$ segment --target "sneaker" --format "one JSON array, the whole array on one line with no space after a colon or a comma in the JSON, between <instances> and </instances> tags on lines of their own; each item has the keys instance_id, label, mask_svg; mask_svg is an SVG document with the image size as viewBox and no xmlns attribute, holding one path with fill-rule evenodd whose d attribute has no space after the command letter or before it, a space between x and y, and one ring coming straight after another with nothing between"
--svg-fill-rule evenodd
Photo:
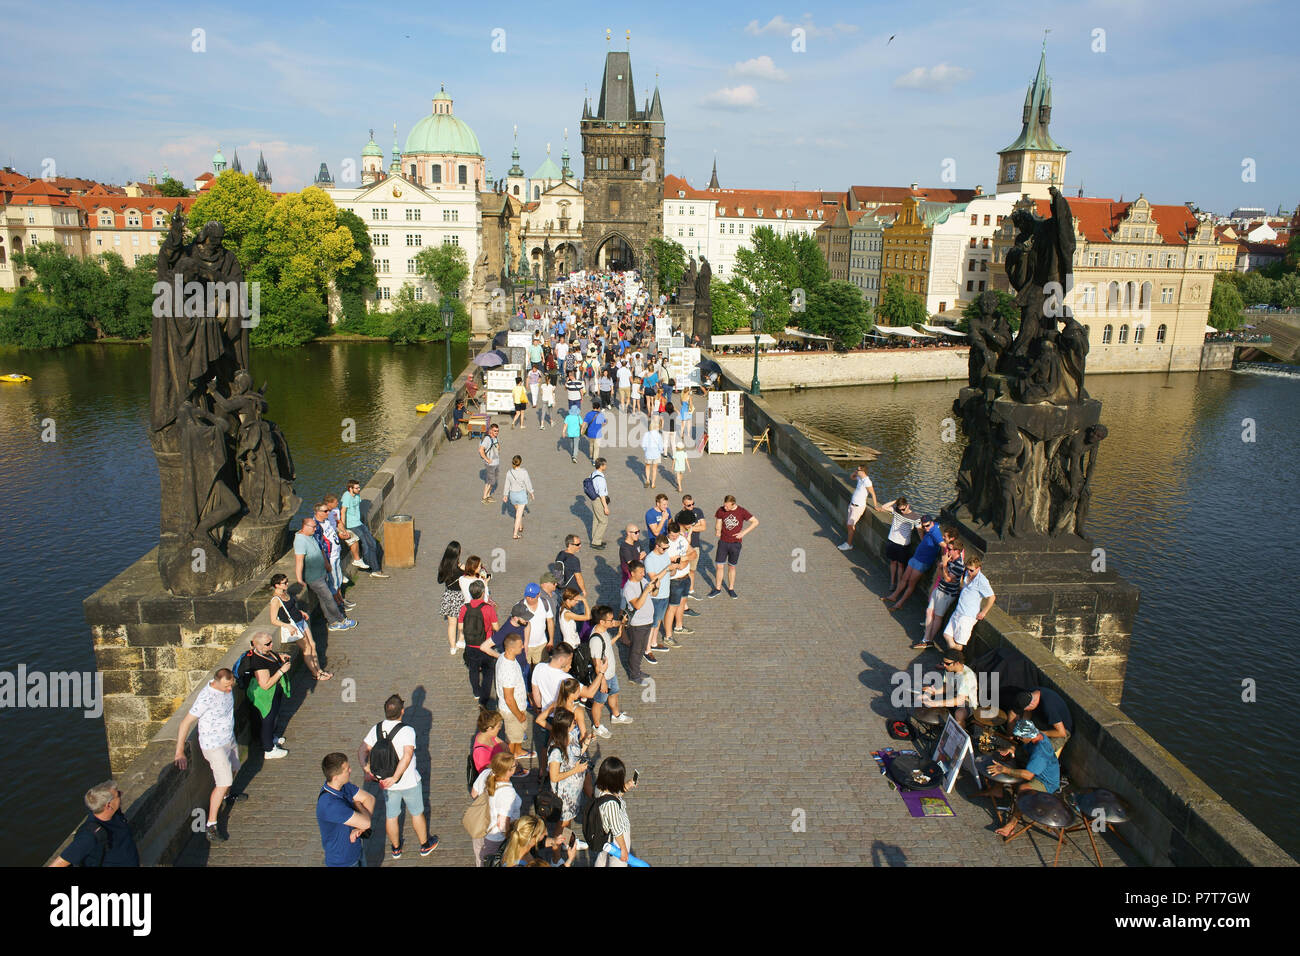
<instances>
[{"instance_id":1,"label":"sneaker","mask_svg":"<svg viewBox=\"0 0 1300 956\"><path fill-rule=\"evenodd\" d=\"M271 750L264 752L264 758L268 760L273 759L279 759L288 756L288 751L277 746Z\"/></svg>"},{"instance_id":2,"label":"sneaker","mask_svg":"<svg viewBox=\"0 0 1300 956\"><path fill-rule=\"evenodd\" d=\"M371 571L370 576L373 578L382 579L386 579L390 577L390 575L386 573L379 571Z\"/></svg>"},{"instance_id":3,"label":"sneaker","mask_svg":"<svg viewBox=\"0 0 1300 956\"><path fill-rule=\"evenodd\" d=\"M598 551L603 550L607 547L605 543L601 543L599 544L593 544L590 546L592 550L596 550Z\"/></svg>"},{"instance_id":4,"label":"sneaker","mask_svg":"<svg viewBox=\"0 0 1300 956\"><path fill-rule=\"evenodd\" d=\"M664 643L661 647L666 650L669 649L680 648L682 645L673 638L669 637L664 639Z\"/></svg>"},{"instance_id":5,"label":"sneaker","mask_svg":"<svg viewBox=\"0 0 1300 956\"><path fill-rule=\"evenodd\" d=\"M685 616L701 616L699 611L689 608L683 612Z\"/></svg>"},{"instance_id":6,"label":"sneaker","mask_svg":"<svg viewBox=\"0 0 1300 956\"><path fill-rule=\"evenodd\" d=\"M242 792L229 792L222 800L227 803L233 803L237 801L244 801L249 799L248 793L240 791Z\"/></svg>"},{"instance_id":7,"label":"sneaker","mask_svg":"<svg viewBox=\"0 0 1300 956\"><path fill-rule=\"evenodd\" d=\"M402 850L400 846L390 846L390 855L392 859L400 859L402 856Z\"/></svg>"},{"instance_id":8,"label":"sneaker","mask_svg":"<svg viewBox=\"0 0 1300 956\"><path fill-rule=\"evenodd\" d=\"M576 457L572 457L571 459L572 463L577 463L577 461Z\"/></svg>"},{"instance_id":9,"label":"sneaker","mask_svg":"<svg viewBox=\"0 0 1300 956\"><path fill-rule=\"evenodd\" d=\"M286 743L286 738L283 736L279 736L276 741L277 745L283 747Z\"/></svg>"},{"instance_id":10,"label":"sneaker","mask_svg":"<svg viewBox=\"0 0 1300 956\"><path fill-rule=\"evenodd\" d=\"M722 593L721 589L713 588L707 595L708 598L714 598L718 596Z\"/></svg>"},{"instance_id":11,"label":"sneaker","mask_svg":"<svg viewBox=\"0 0 1300 956\"><path fill-rule=\"evenodd\" d=\"M852 550L853 545L849 542L845 542L838 546L838 549L842 551L847 551Z\"/></svg>"},{"instance_id":12,"label":"sneaker","mask_svg":"<svg viewBox=\"0 0 1300 956\"><path fill-rule=\"evenodd\" d=\"M343 631L351 629L357 626L357 621L346 618L343 621L334 623L328 626L328 630L333 631Z\"/></svg>"},{"instance_id":13,"label":"sneaker","mask_svg":"<svg viewBox=\"0 0 1300 956\"><path fill-rule=\"evenodd\" d=\"M604 726L595 727L594 733L599 737L603 739L608 739L612 737L612 733Z\"/></svg>"},{"instance_id":14,"label":"sneaker","mask_svg":"<svg viewBox=\"0 0 1300 956\"><path fill-rule=\"evenodd\" d=\"M651 681L648 677L644 677L640 679L633 681L637 686L644 687L650 686Z\"/></svg>"},{"instance_id":15,"label":"sneaker","mask_svg":"<svg viewBox=\"0 0 1300 956\"><path fill-rule=\"evenodd\" d=\"M610 722L618 724L629 723L633 722L633 718L625 712L619 714L612 717Z\"/></svg>"},{"instance_id":16,"label":"sneaker","mask_svg":"<svg viewBox=\"0 0 1300 956\"><path fill-rule=\"evenodd\" d=\"M346 599L342 602L343 604L343 608L346 612L354 609L357 607L356 603Z\"/></svg>"},{"instance_id":17,"label":"sneaker","mask_svg":"<svg viewBox=\"0 0 1300 956\"><path fill-rule=\"evenodd\" d=\"M658 659L648 653L643 655L643 662L653 665L657 665L659 663Z\"/></svg>"},{"instance_id":18,"label":"sneaker","mask_svg":"<svg viewBox=\"0 0 1300 956\"><path fill-rule=\"evenodd\" d=\"M734 599L738 597L738 595L736 591L729 587L726 590L729 596Z\"/></svg>"},{"instance_id":19,"label":"sneaker","mask_svg":"<svg viewBox=\"0 0 1300 956\"><path fill-rule=\"evenodd\" d=\"M682 626L675 628L674 633L677 634L682 634L691 635L695 633L693 629Z\"/></svg>"},{"instance_id":20,"label":"sneaker","mask_svg":"<svg viewBox=\"0 0 1300 956\"><path fill-rule=\"evenodd\" d=\"M439 838L435 835L430 835L428 842L419 848L419 852L422 857L430 854L439 844Z\"/></svg>"},{"instance_id":21,"label":"sneaker","mask_svg":"<svg viewBox=\"0 0 1300 956\"><path fill-rule=\"evenodd\" d=\"M455 656L457 652L457 647L451 647L450 650L450 654L451 656Z\"/></svg>"},{"instance_id":22,"label":"sneaker","mask_svg":"<svg viewBox=\"0 0 1300 956\"><path fill-rule=\"evenodd\" d=\"M351 564L356 568L363 570L369 570L369 565L364 562L364 560L358 559L354 559Z\"/></svg>"},{"instance_id":23,"label":"sneaker","mask_svg":"<svg viewBox=\"0 0 1300 956\"><path fill-rule=\"evenodd\" d=\"M672 647L665 638L664 641L659 644L654 646L649 649L650 653L657 651L662 652L666 652L671 651Z\"/></svg>"},{"instance_id":24,"label":"sneaker","mask_svg":"<svg viewBox=\"0 0 1300 956\"><path fill-rule=\"evenodd\" d=\"M464 649L466 645L464 639L458 639L456 645L456 649Z\"/></svg>"},{"instance_id":25,"label":"sneaker","mask_svg":"<svg viewBox=\"0 0 1300 956\"><path fill-rule=\"evenodd\" d=\"M209 841L224 842L228 841L228 836L220 832L220 830L217 824L210 824L205 827L206 836Z\"/></svg>"}]
</instances>

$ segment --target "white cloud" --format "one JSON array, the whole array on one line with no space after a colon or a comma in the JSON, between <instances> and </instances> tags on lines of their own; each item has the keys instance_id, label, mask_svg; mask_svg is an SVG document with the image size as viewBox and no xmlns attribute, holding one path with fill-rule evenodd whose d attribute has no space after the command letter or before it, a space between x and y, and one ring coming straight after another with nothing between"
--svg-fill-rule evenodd
<instances>
[{"instance_id":1,"label":"white cloud","mask_svg":"<svg viewBox=\"0 0 1300 956\"><path fill-rule=\"evenodd\" d=\"M776 81L785 81L789 75L783 70L777 67L771 57L766 55L763 55L732 65L731 72L736 75L747 76Z\"/></svg>"},{"instance_id":2,"label":"white cloud","mask_svg":"<svg viewBox=\"0 0 1300 956\"><path fill-rule=\"evenodd\" d=\"M789 36L795 27L803 27L808 37L833 37L838 34L848 34L857 32L859 28L855 25L836 22L833 27L825 28L815 26L811 13L804 13L802 22L796 23L787 20L780 14L773 17L765 24L760 25L757 19L750 21L744 29L745 33L754 36L766 35L770 34L775 35Z\"/></svg>"},{"instance_id":3,"label":"white cloud","mask_svg":"<svg viewBox=\"0 0 1300 956\"><path fill-rule=\"evenodd\" d=\"M971 71L963 67L951 66L945 62L932 67L917 67L895 79L893 86L900 89L912 89L930 91L942 91L967 80L973 75Z\"/></svg>"},{"instance_id":4,"label":"white cloud","mask_svg":"<svg viewBox=\"0 0 1300 956\"><path fill-rule=\"evenodd\" d=\"M758 106L758 94L753 86L745 84L734 87L724 87L709 94L704 98L703 105L726 109L748 109Z\"/></svg>"}]
</instances>

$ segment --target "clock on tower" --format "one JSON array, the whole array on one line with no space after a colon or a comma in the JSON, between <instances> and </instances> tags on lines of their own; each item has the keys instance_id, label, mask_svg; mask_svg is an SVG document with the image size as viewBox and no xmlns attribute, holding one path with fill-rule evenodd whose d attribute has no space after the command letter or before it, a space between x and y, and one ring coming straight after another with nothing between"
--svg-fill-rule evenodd
<instances>
[{"instance_id":1,"label":"clock on tower","mask_svg":"<svg viewBox=\"0 0 1300 956\"><path fill-rule=\"evenodd\" d=\"M1050 163L1042 162L1036 164L1035 171L1037 180L1042 181L1046 181L1050 180L1052 171Z\"/></svg>"}]
</instances>

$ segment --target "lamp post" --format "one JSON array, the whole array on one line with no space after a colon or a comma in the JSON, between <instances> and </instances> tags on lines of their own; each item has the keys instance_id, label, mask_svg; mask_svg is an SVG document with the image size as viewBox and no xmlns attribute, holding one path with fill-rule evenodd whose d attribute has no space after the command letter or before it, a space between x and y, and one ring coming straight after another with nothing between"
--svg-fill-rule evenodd
<instances>
[{"instance_id":1,"label":"lamp post","mask_svg":"<svg viewBox=\"0 0 1300 956\"><path fill-rule=\"evenodd\" d=\"M765 320L765 315L760 307L757 307L751 315L751 330L755 337L754 356L754 370L750 393L753 397L761 397L758 370L758 359L760 338Z\"/></svg>"},{"instance_id":2,"label":"lamp post","mask_svg":"<svg viewBox=\"0 0 1300 956\"><path fill-rule=\"evenodd\" d=\"M443 394L453 392L453 381L451 373L451 364L450 341L455 313L454 309L449 298L444 296L441 306L441 315L444 329L445 357L445 373Z\"/></svg>"},{"instance_id":3,"label":"lamp post","mask_svg":"<svg viewBox=\"0 0 1300 956\"><path fill-rule=\"evenodd\" d=\"M535 262L534 261L532 269L534 284L534 298L540 293L541 275L539 263Z\"/></svg>"}]
</instances>

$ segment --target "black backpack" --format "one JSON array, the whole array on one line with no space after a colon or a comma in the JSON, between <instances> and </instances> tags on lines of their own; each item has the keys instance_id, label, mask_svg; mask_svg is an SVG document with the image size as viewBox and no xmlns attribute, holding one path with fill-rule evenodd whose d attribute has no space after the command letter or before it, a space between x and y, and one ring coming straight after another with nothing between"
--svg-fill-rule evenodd
<instances>
[{"instance_id":1,"label":"black backpack","mask_svg":"<svg viewBox=\"0 0 1300 956\"><path fill-rule=\"evenodd\" d=\"M618 797L613 794L605 794L590 803L584 816L583 825L583 839L594 853L602 852L606 843L610 842L610 835L604 828L599 811L602 806L608 803L617 801Z\"/></svg>"},{"instance_id":2,"label":"black backpack","mask_svg":"<svg viewBox=\"0 0 1300 956\"><path fill-rule=\"evenodd\" d=\"M252 678L251 660L254 655L251 649L243 654L235 663L232 670L235 681L241 690L247 691Z\"/></svg>"},{"instance_id":3,"label":"black backpack","mask_svg":"<svg viewBox=\"0 0 1300 956\"><path fill-rule=\"evenodd\" d=\"M462 624L466 647L477 647L485 641L487 636L485 619L483 613L484 603L476 607L467 603L464 608L465 612Z\"/></svg>"},{"instance_id":4,"label":"black backpack","mask_svg":"<svg viewBox=\"0 0 1300 956\"><path fill-rule=\"evenodd\" d=\"M572 651L572 661L569 671L572 677L576 679L581 685L590 685L597 679L597 672L592 653L587 643L581 643Z\"/></svg>"},{"instance_id":5,"label":"black backpack","mask_svg":"<svg viewBox=\"0 0 1300 956\"><path fill-rule=\"evenodd\" d=\"M387 737L382 733L382 721L375 726L376 742L369 755L370 772L378 779L383 780L394 775L400 760L392 740L395 736L405 725L399 722L389 733Z\"/></svg>"}]
</instances>

